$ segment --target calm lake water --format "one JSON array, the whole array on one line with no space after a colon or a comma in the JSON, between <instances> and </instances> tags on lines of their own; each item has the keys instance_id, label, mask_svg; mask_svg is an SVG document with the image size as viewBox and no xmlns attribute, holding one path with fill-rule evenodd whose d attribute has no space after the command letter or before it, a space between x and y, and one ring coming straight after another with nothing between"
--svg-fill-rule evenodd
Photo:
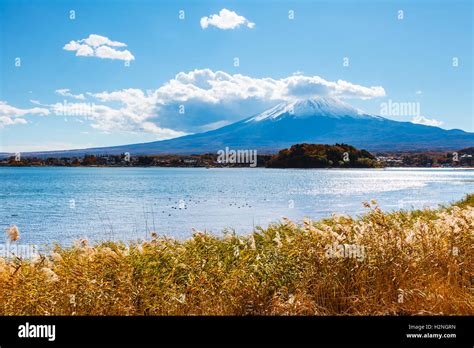
<instances>
[{"instance_id":1,"label":"calm lake water","mask_svg":"<svg viewBox=\"0 0 474 348\"><path fill-rule=\"evenodd\" d=\"M2 231L13 223L20 228L22 243L49 244L56 242L67 245L77 238L85 237L92 241L111 239L134 240L146 238L150 231L155 231L159 234L182 238L190 237L193 228L219 233L225 228L231 228L240 233L249 233L257 225L263 226L284 216L300 221L303 217L318 218L329 216L334 212L356 215L366 211L361 202L375 198L385 210L420 208L426 206L435 207L439 204L461 199L465 194L474 192L474 171L441 169L328 170L229 169L181 168L13 168L0 168L0 227Z\"/></svg>"}]
</instances>

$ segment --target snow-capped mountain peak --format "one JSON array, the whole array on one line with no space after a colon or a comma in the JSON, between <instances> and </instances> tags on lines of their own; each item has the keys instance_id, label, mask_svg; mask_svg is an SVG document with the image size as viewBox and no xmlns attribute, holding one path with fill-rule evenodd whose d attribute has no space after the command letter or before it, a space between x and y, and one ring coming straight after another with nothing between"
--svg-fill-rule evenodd
<instances>
[{"instance_id":1,"label":"snow-capped mountain peak","mask_svg":"<svg viewBox=\"0 0 474 348\"><path fill-rule=\"evenodd\" d=\"M303 118L306 117L328 117L337 118L344 117L363 118L372 117L372 116L359 109L355 108L344 102L335 98L327 97L319 97L317 98L298 100L279 104L274 107L246 120L246 122L257 122L265 120L277 120L283 117Z\"/></svg>"},{"instance_id":2,"label":"snow-capped mountain peak","mask_svg":"<svg viewBox=\"0 0 474 348\"><path fill-rule=\"evenodd\" d=\"M460 149L470 147L474 142L474 134L458 130L445 130L440 128L392 120L366 113L334 98L318 98L294 101L280 104L255 116L207 132L194 134L168 140L103 148L34 153L34 156L72 157L87 154L119 154L127 152L138 154L184 154L211 153L227 147L238 149L257 149L260 153L269 154L301 143L324 144L346 143L370 151L394 151L433 150L440 151Z\"/></svg>"}]
</instances>

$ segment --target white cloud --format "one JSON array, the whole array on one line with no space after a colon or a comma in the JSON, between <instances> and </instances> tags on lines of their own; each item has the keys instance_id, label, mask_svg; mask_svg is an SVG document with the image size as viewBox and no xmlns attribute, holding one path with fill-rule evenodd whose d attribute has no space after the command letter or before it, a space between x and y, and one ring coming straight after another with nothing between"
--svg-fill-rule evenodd
<instances>
[{"instance_id":1,"label":"white cloud","mask_svg":"<svg viewBox=\"0 0 474 348\"><path fill-rule=\"evenodd\" d=\"M85 44L79 44L79 43L75 41L71 41L62 48L65 50L72 51L76 51L76 56L94 56L94 49L89 46Z\"/></svg>"},{"instance_id":2,"label":"white cloud","mask_svg":"<svg viewBox=\"0 0 474 348\"><path fill-rule=\"evenodd\" d=\"M425 125L430 126L441 127L444 123L444 122L433 119L430 119L423 116L416 116L410 121L413 123Z\"/></svg>"},{"instance_id":3,"label":"white cloud","mask_svg":"<svg viewBox=\"0 0 474 348\"><path fill-rule=\"evenodd\" d=\"M325 80L318 76L312 76L294 75L282 80L286 87L286 95L290 98L296 98L311 97L317 95L324 95L342 98L349 98L368 99L385 96L385 92L384 88L379 86L373 87L367 87L360 85L354 84L348 81L340 80L333 82Z\"/></svg>"},{"instance_id":4,"label":"white cloud","mask_svg":"<svg viewBox=\"0 0 474 348\"><path fill-rule=\"evenodd\" d=\"M20 118L13 118L6 116L0 116L0 129L5 127L6 126L14 125L19 124L25 124L28 122L24 119Z\"/></svg>"},{"instance_id":5,"label":"white cloud","mask_svg":"<svg viewBox=\"0 0 474 348\"><path fill-rule=\"evenodd\" d=\"M47 115L50 113L49 109L36 107L28 109L23 109L14 107L10 105L3 101L0 101L0 128L4 128L6 126L18 124L25 124L28 122L22 117L29 115Z\"/></svg>"},{"instance_id":6,"label":"white cloud","mask_svg":"<svg viewBox=\"0 0 474 348\"><path fill-rule=\"evenodd\" d=\"M104 59L115 59L127 61L135 60L135 58L129 50L118 50L111 47L120 47L122 48L128 46L123 42L113 41L106 37L94 34L90 34L88 38L75 41L74 39L64 46L63 49L69 51L76 51L76 56L85 56L96 57Z\"/></svg>"},{"instance_id":7,"label":"white cloud","mask_svg":"<svg viewBox=\"0 0 474 348\"><path fill-rule=\"evenodd\" d=\"M201 27L204 29L208 28L209 26L213 26L224 30L235 29L243 25L251 29L255 28L255 23L251 22L244 17L239 15L235 12L224 8L217 14L213 14L208 17L206 16L201 18L200 23Z\"/></svg>"},{"instance_id":8,"label":"white cloud","mask_svg":"<svg viewBox=\"0 0 474 348\"><path fill-rule=\"evenodd\" d=\"M368 99L385 96L385 91L383 87L367 87L340 80L334 82L328 81L318 76L292 75L283 79L263 78L255 78L239 74L232 75L222 71L213 71L209 69L202 69L186 73L182 72L178 73L175 78L166 83L156 91L159 98L165 102L170 99L177 101L184 101L195 98L214 103L235 99L241 99L256 98L270 100L290 100L306 98L317 96L329 96L341 98L351 98Z\"/></svg>"},{"instance_id":9,"label":"white cloud","mask_svg":"<svg viewBox=\"0 0 474 348\"><path fill-rule=\"evenodd\" d=\"M110 40L106 37L94 34L92 34L86 39L80 40L78 41L83 42L88 45L94 47L98 47L104 45L116 47L124 47L128 46L124 43L119 42Z\"/></svg>"},{"instance_id":10,"label":"white cloud","mask_svg":"<svg viewBox=\"0 0 474 348\"><path fill-rule=\"evenodd\" d=\"M91 127L109 133L116 131L145 132L156 135L156 140L162 140L176 137L186 135L187 133L158 126L157 124L149 122L148 119L153 113L154 106L144 103L142 105L138 99L128 104L124 99L121 106L115 108L107 105L91 103L57 103L49 105L52 114L63 117L63 116L80 118L85 119L91 122Z\"/></svg>"},{"instance_id":11,"label":"white cloud","mask_svg":"<svg viewBox=\"0 0 474 348\"><path fill-rule=\"evenodd\" d=\"M121 60L128 61L134 60L134 56L128 50L120 51L107 46L101 46L95 49L95 56L99 58L112 59L117 59Z\"/></svg>"},{"instance_id":12,"label":"white cloud","mask_svg":"<svg viewBox=\"0 0 474 348\"><path fill-rule=\"evenodd\" d=\"M76 95L72 94L69 89L59 89L55 91L58 94L62 96L76 99L80 100L84 100L85 98L84 94L80 94Z\"/></svg>"}]
</instances>

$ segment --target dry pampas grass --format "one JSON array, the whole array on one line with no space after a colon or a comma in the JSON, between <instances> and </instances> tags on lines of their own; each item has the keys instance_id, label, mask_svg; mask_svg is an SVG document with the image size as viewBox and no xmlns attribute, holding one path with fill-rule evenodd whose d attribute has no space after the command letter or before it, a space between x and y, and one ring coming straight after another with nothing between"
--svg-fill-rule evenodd
<instances>
[{"instance_id":1,"label":"dry pampas grass","mask_svg":"<svg viewBox=\"0 0 474 348\"><path fill-rule=\"evenodd\" d=\"M228 232L223 238L196 231L191 239L182 241L154 236L150 241L128 245L118 242L106 242L92 246L84 239L69 247L56 246L52 253L30 260L0 258L0 315L309 315L474 315L473 275L474 269L473 233L474 229L474 194L453 206L432 210L384 212L372 201L365 203L369 210L364 216L357 218L338 215L319 221L304 220L300 225L287 219L242 237ZM18 229L13 225L8 231L11 240L18 240Z\"/></svg>"}]
</instances>

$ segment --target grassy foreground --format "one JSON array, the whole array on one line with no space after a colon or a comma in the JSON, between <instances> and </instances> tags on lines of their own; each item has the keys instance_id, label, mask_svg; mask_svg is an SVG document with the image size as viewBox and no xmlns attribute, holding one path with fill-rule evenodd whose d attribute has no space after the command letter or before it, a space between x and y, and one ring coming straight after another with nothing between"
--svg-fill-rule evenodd
<instances>
[{"instance_id":1,"label":"grassy foreground","mask_svg":"<svg viewBox=\"0 0 474 348\"><path fill-rule=\"evenodd\" d=\"M473 290L474 262L473 238L474 224L474 195L470 195L462 202L436 210L403 211L384 213L374 203L365 203L369 212L361 218L338 216L319 221L305 220L300 226L286 220L244 237L229 234L221 238L198 232L191 239L184 241L155 237L149 241L128 245L110 242L90 246L84 240L69 248L55 247L55 252L34 260L0 259L0 315L383 315L387 314L400 315L474 315L474 294Z\"/></svg>"}]
</instances>

